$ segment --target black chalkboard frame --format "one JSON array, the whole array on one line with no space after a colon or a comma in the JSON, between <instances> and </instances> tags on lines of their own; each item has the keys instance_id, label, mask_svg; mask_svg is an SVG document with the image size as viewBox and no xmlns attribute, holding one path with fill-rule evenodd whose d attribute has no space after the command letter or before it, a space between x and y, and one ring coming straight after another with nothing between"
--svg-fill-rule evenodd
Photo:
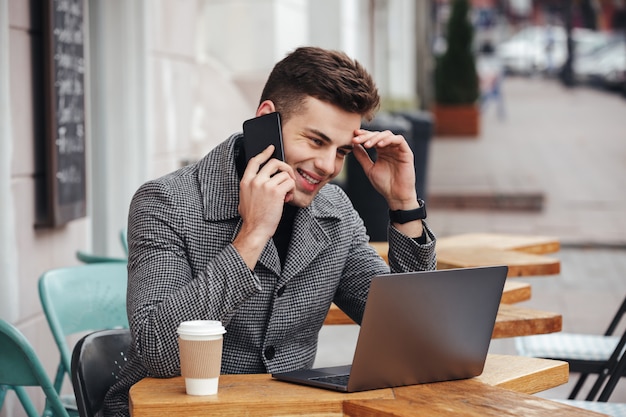
<instances>
[{"instance_id":1,"label":"black chalkboard frame","mask_svg":"<svg viewBox=\"0 0 626 417\"><path fill-rule=\"evenodd\" d=\"M46 167L45 172L46 202L44 215L39 217L37 226L57 227L87 215L86 179L85 74L85 6L82 0L44 0L44 24L43 37L45 57L44 63L45 141Z\"/></svg>"}]
</instances>

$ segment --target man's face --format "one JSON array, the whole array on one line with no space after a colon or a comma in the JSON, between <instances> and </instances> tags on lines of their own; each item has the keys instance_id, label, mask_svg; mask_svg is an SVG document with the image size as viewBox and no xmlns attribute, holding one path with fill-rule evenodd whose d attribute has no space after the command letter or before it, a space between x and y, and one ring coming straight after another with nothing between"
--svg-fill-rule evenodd
<instances>
[{"instance_id":1,"label":"man's face","mask_svg":"<svg viewBox=\"0 0 626 417\"><path fill-rule=\"evenodd\" d=\"M304 110L292 116L282 125L285 161L292 167L296 176L296 187L293 200L289 203L298 207L305 207L309 205L322 187L333 179L341 172L345 158L352 150L352 140L355 130L359 128L361 123L361 115L347 112L333 105L308 96L305 102Z\"/></svg>"}]
</instances>

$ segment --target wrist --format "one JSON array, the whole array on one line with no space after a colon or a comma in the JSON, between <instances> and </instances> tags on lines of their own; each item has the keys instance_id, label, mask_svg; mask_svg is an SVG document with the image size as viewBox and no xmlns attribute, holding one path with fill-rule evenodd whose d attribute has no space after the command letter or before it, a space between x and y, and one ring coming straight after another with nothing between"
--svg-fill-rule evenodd
<instances>
[{"instance_id":1,"label":"wrist","mask_svg":"<svg viewBox=\"0 0 626 417\"><path fill-rule=\"evenodd\" d=\"M254 229L247 228L244 221L244 224L233 241L232 244L249 268L249 269L253 270L264 248L271 236L267 237L267 233L262 233L260 228Z\"/></svg>"},{"instance_id":2,"label":"wrist","mask_svg":"<svg viewBox=\"0 0 626 417\"><path fill-rule=\"evenodd\" d=\"M404 224L412 221L425 219L427 214L425 204L423 200L417 198L417 207L411 207L404 209L389 209L389 216L392 223L400 224Z\"/></svg>"},{"instance_id":3,"label":"wrist","mask_svg":"<svg viewBox=\"0 0 626 417\"><path fill-rule=\"evenodd\" d=\"M389 209L394 211L397 210L411 210L420 207L420 200L418 195L414 191L414 193L406 198L388 198L387 201Z\"/></svg>"},{"instance_id":4,"label":"wrist","mask_svg":"<svg viewBox=\"0 0 626 417\"><path fill-rule=\"evenodd\" d=\"M393 211L404 210L412 210L420 207L421 205L421 200L417 199L410 202L402 203L388 204L389 210Z\"/></svg>"}]
</instances>

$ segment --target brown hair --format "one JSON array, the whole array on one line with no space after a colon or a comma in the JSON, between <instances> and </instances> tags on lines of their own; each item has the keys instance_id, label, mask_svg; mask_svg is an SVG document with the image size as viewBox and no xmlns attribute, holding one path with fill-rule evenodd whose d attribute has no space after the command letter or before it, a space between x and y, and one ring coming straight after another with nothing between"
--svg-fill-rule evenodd
<instances>
[{"instance_id":1,"label":"brown hair","mask_svg":"<svg viewBox=\"0 0 626 417\"><path fill-rule=\"evenodd\" d=\"M376 86L371 76L361 64L339 51L327 50L317 47L299 47L274 66L265 85L260 102L271 100L284 121L288 119L295 113L301 111L306 97L310 96L334 105L348 112L358 114L370 121L379 106L380 100Z\"/></svg>"}]
</instances>

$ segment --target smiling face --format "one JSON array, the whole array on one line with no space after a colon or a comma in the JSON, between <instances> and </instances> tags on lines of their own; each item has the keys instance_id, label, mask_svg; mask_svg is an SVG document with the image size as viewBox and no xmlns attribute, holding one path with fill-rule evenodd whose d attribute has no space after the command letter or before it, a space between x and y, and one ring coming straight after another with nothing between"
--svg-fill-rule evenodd
<instances>
[{"instance_id":1,"label":"smiling face","mask_svg":"<svg viewBox=\"0 0 626 417\"><path fill-rule=\"evenodd\" d=\"M293 169L296 176L296 189L293 200L289 204L300 207L308 206L323 186L329 182L341 172L345 158L352 150L352 140L355 130L361 126L361 115L347 112L334 105L308 96L304 101L302 110L295 113L284 122L282 126L285 160Z\"/></svg>"}]
</instances>

